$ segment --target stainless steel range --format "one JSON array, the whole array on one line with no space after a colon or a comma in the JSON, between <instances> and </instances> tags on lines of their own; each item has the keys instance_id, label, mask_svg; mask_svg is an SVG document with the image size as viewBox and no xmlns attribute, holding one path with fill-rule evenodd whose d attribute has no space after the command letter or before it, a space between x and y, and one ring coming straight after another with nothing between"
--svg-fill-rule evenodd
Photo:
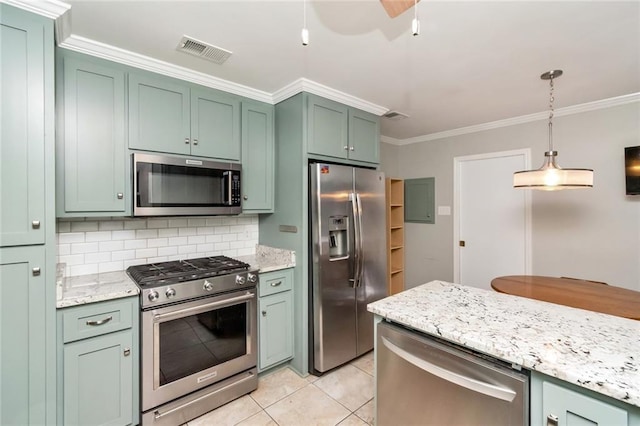
<instances>
[{"instance_id":1,"label":"stainless steel range","mask_svg":"<svg viewBox=\"0 0 640 426\"><path fill-rule=\"evenodd\" d=\"M224 256L211 257L132 266L126 271L141 289L141 396L143 425L180 425L257 388L257 312L256 289L259 274L247 264Z\"/></svg>"}]
</instances>

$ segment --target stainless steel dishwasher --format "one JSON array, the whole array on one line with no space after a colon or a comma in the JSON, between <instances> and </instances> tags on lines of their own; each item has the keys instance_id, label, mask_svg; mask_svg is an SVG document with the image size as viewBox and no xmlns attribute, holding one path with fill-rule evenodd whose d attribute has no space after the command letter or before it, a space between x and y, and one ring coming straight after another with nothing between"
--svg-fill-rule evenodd
<instances>
[{"instance_id":1,"label":"stainless steel dishwasher","mask_svg":"<svg viewBox=\"0 0 640 426\"><path fill-rule=\"evenodd\" d=\"M516 371L500 361L483 357L440 342L413 331L385 322L378 323L376 354L376 425L383 425L439 425L461 426L466 425L527 425L529 421L529 376L524 372Z\"/></svg>"}]
</instances>

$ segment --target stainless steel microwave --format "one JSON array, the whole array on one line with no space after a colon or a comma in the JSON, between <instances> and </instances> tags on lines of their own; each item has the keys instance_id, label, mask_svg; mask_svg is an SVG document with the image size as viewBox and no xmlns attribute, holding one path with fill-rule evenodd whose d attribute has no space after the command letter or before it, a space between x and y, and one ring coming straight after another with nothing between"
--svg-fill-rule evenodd
<instances>
[{"instance_id":1,"label":"stainless steel microwave","mask_svg":"<svg viewBox=\"0 0 640 426\"><path fill-rule=\"evenodd\" d=\"M132 153L133 185L133 216L222 215L240 214L242 210L241 201L241 164L225 163L185 157L139 153Z\"/></svg>"}]
</instances>

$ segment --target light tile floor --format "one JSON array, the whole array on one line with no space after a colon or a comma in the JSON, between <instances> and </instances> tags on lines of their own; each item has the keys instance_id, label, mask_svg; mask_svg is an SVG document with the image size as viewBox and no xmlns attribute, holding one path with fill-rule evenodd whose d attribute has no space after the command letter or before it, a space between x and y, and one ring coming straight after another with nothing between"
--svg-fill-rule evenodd
<instances>
[{"instance_id":1,"label":"light tile floor","mask_svg":"<svg viewBox=\"0 0 640 426\"><path fill-rule=\"evenodd\" d=\"M225 426L297 426L301 425L334 426L364 426L373 424L374 406L373 351L321 377L311 376L302 378L288 368L281 369L260 378L257 390L189 422L188 426L220 425Z\"/></svg>"}]
</instances>

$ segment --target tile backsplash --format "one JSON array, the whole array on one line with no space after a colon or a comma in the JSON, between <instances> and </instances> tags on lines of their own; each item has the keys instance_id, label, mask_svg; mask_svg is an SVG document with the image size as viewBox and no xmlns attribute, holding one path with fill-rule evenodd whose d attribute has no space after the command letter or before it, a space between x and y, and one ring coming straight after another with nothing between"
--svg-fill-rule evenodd
<instances>
[{"instance_id":1,"label":"tile backsplash","mask_svg":"<svg viewBox=\"0 0 640 426\"><path fill-rule=\"evenodd\" d=\"M164 218L101 218L57 219L57 233L58 263L66 263L65 276L74 276L123 270L132 265L217 255L237 256L254 254L258 238L258 215L244 215L239 216L188 217Z\"/></svg>"}]
</instances>

